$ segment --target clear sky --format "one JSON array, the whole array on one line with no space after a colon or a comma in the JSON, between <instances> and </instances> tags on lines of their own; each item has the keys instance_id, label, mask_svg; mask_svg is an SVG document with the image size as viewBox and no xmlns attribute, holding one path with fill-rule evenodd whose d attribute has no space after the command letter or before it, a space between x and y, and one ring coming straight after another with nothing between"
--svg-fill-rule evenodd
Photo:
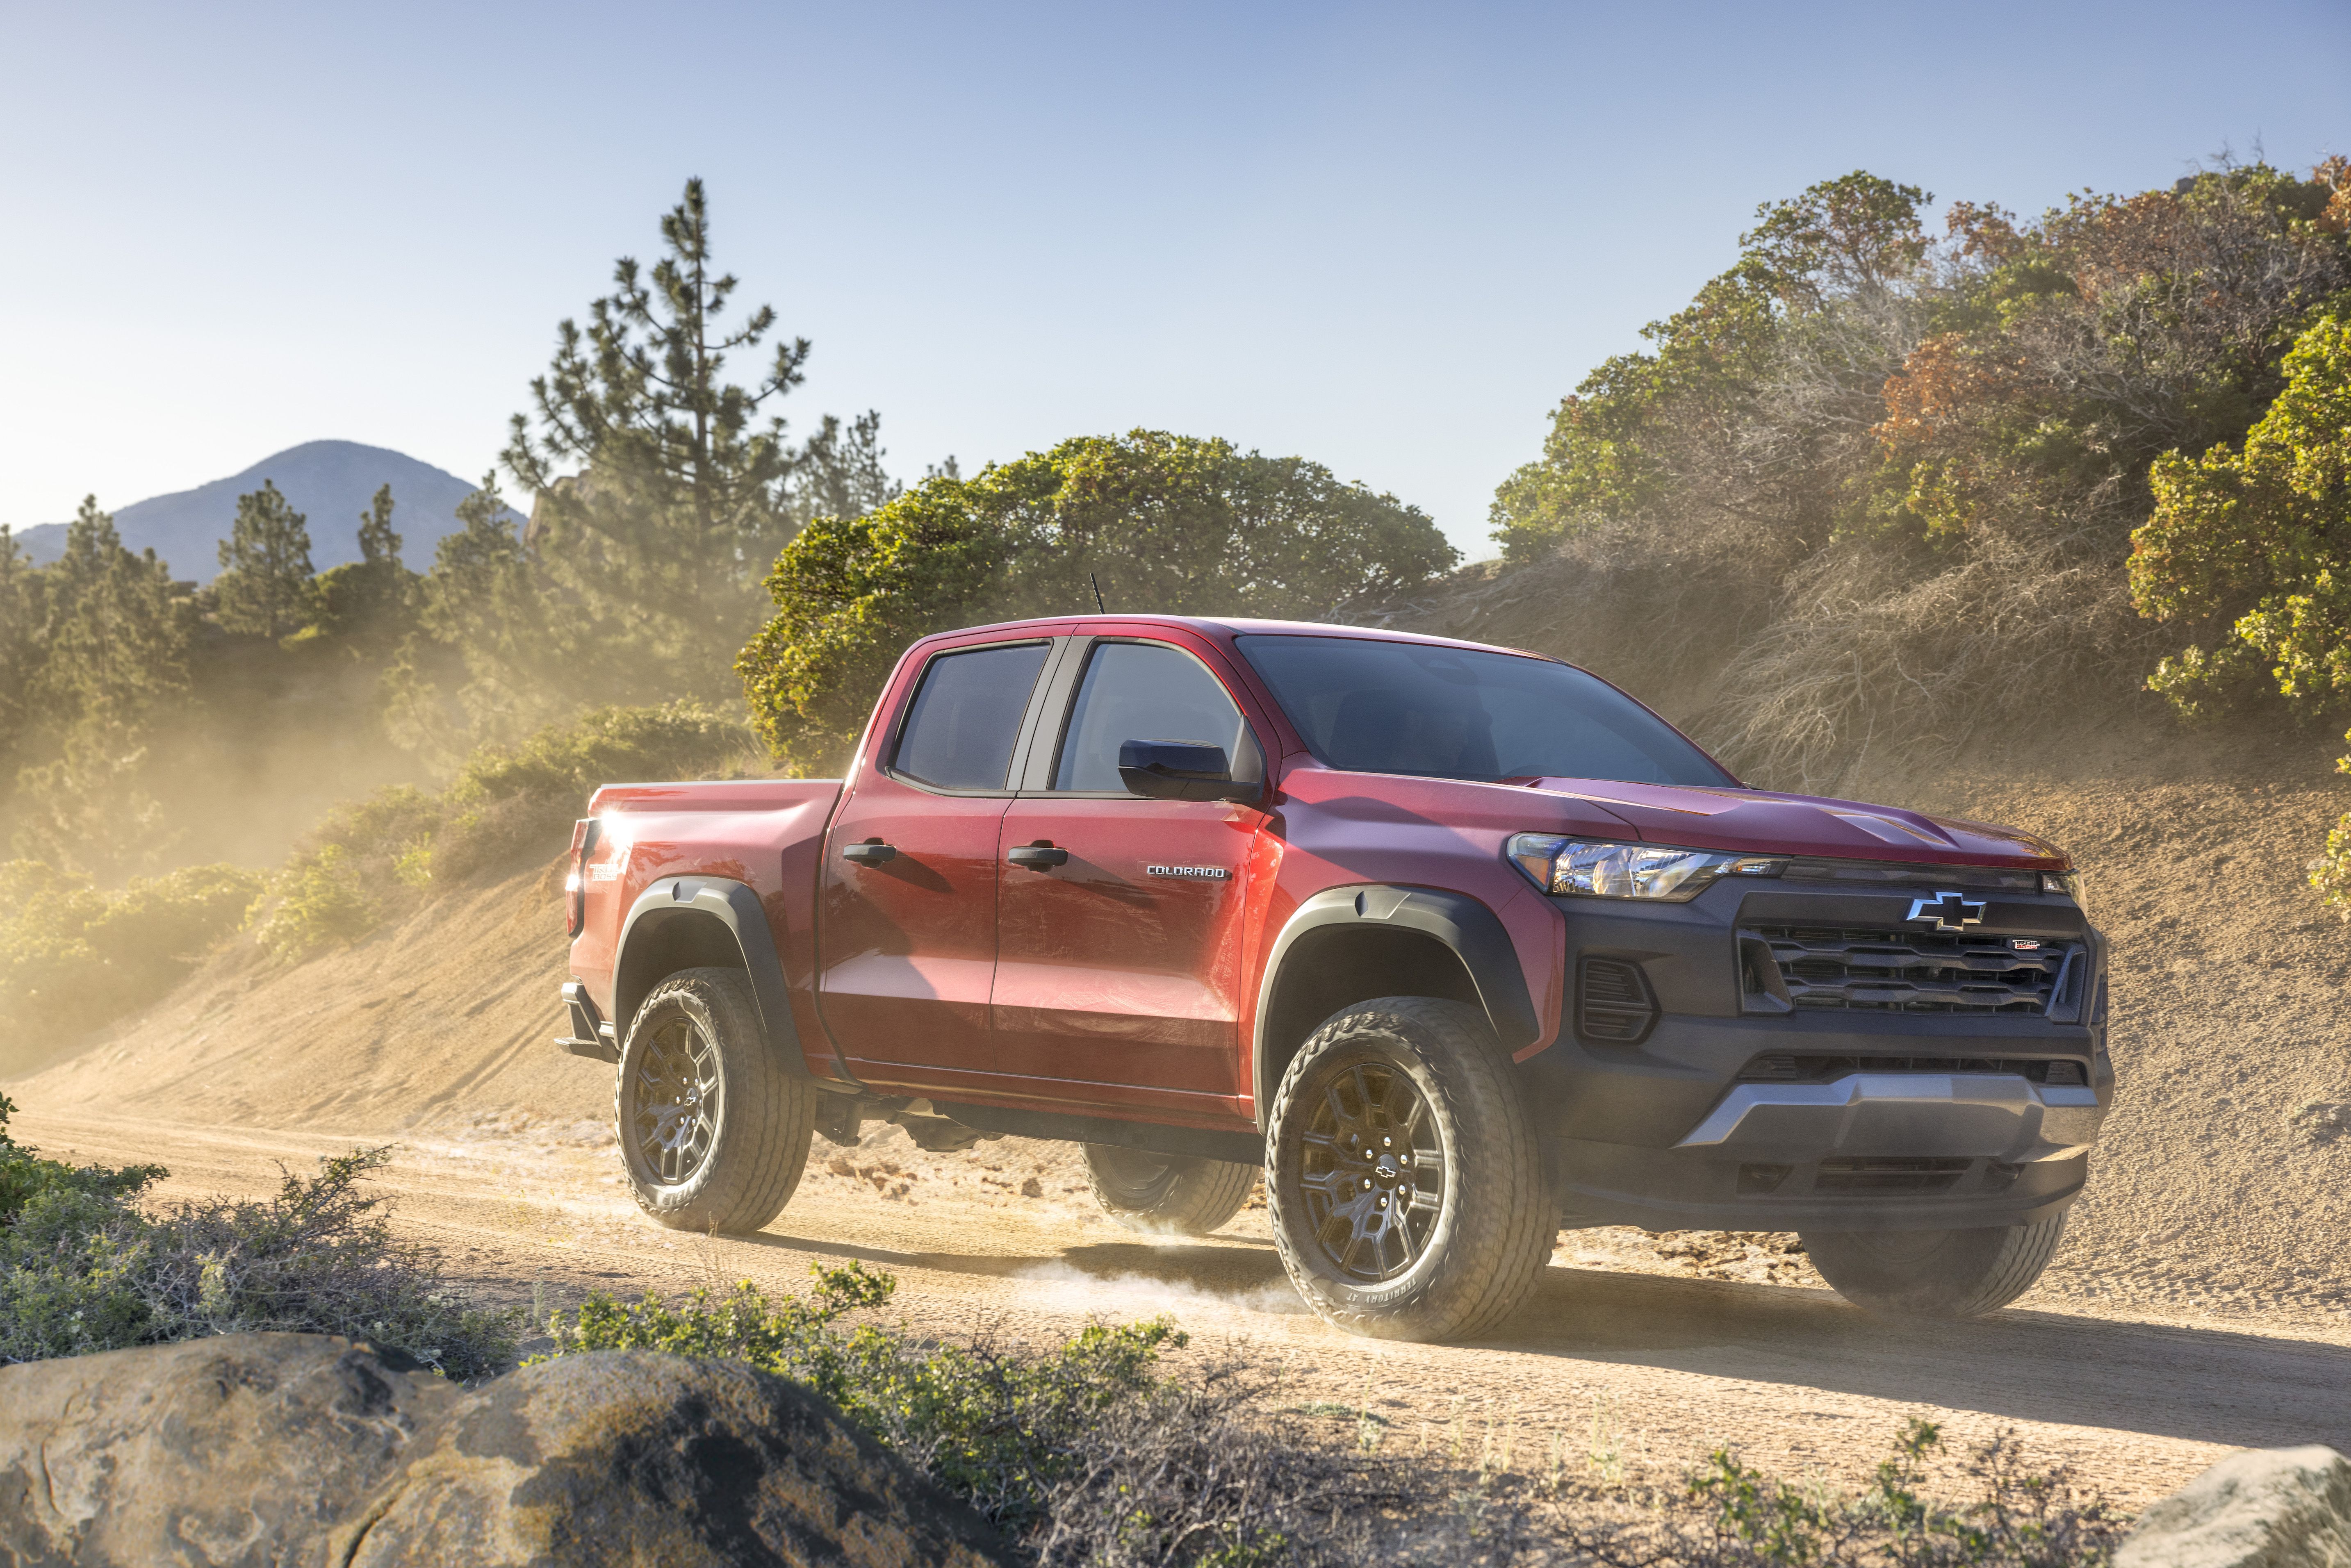
<instances>
[{"instance_id":1,"label":"clear sky","mask_svg":"<svg viewBox=\"0 0 2351 1568\"><path fill-rule=\"evenodd\" d=\"M952 453L969 469L1071 436L1149 424L1311 459L1424 507L1471 556L1488 554L1486 508L1496 483L1535 453L1559 396L1727 263L1757 204L1855 168L2031 213L2074 191L2165 184L2222 148L2297 168L2351 145L2351 0L1930 5L131 5L0 0L0 523L58 521L86 491L114 506L222 476L296 442L333 436L394 447L470 477L489 467L562 319L603 289L613 256L656 252L656 220L694 172L710 183L721 260L815 348L793 420L879 408L893 468L907 476Z\"/></svg>"}]
</instances>

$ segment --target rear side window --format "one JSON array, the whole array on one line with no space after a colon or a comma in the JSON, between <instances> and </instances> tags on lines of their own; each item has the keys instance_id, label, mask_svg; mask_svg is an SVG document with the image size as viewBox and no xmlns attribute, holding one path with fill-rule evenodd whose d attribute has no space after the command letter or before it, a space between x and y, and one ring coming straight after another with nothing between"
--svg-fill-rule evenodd
<instances>
[{"instance_id":1,"label":"rear side window","mask_svg":"<svg viewBox=\"0 0 2351 1568\"><path fill-rule=\"evenodd\" d=\"M894 758L894 771L939 789L988 790L1005 789L1023 715L1049 649L1042 643L993 647L940 654L930 661L910 708Z\"/></svg>"},{"instance_id":2,"label":"rear side window","mask_svg":"<svg viewBox=\"0 0 2351 1568\"><path fill-rule=\"evenodd\" d=\"M1168 646L1145 643L1104 643L1095 645L1073 708L1057 767L1053 788L1060 790L1120 791L1118 759L1122 743L1131 740L1187 741L1223 747L1229 762L1237 756L1245 721L1221 684L1196 660Z\"/></svg>"}]
</instances>

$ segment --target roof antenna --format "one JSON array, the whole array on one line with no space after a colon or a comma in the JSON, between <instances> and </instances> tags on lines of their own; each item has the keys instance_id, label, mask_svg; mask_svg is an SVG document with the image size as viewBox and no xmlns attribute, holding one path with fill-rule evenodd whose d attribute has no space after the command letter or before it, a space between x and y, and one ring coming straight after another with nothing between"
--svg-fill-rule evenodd
<instances>
[{"instance_id":1,"label":"roof antenna","mask_svg":"<svg viewBox=\"0 0 2351 1568\"><path fill-rule=\"evenodd\" d=\"M1106 613L1099 581L1094 573L1090 570L1089 577L1097 602L1098 612Z\"/></svg>"}]
</instances>

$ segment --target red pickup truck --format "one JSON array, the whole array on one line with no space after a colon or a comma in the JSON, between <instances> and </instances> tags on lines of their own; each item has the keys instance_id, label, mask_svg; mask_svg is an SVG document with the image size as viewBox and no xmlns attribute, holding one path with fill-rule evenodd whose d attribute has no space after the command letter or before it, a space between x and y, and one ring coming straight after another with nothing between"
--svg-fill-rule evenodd
<instances>
[{"instance_id":1,"label":"red pickup truck","mask_svg":"<svg viewBox=\"0 0 2351 1568\"><path fill-rule=\"evenodd\" d=\"M1233 1217L1263 1171L1272 1231L1288 1271L1315 1312L1361 1333L1416 1339L1484 1336L1526 1298L1562 1226L1798 1231L1821 1274L1849 1300L1881 1312L1960 1316L1996 1309L2028 1289L2052 1254L2114 1091L2105 1023L2105 951L2065 855L2025 833L1890 808L1750 789L1640 702L1552 658L1436 638L1318 624L1107 615L987 626L925 638L904 653L845 779L608 785L573 836L567 1050L616 1063L617 1133L636 1199L666 1226L752 1232L783 1209L817 1134L854 1145L865 1121L894 1123L932 1150L1006 1134L1080 1142L1102 1206L1134 1228L1204 1234Z\"/></svg>"}]
</instances>

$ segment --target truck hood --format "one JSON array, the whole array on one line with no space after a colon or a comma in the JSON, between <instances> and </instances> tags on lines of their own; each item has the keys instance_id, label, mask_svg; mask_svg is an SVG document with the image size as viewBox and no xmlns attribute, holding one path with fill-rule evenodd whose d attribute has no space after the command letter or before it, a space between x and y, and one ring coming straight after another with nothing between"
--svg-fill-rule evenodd
<instances>
[{"instance_id":1,"label":"truck hood","mask_svg":"<svg viewBox=\"0 0 2351 1568\"><path fill-rule=\"evenodd\" d=\"M2022 831L1935 817L1903 809L1834 799L1725 788L1661 786L1586 779L1546 778L1530 781L1526 788L1600 807L1631 825L1643 841L1750 853L2061 871L2070 864L2063 851Z\"/></svg>"}]
</instances>

